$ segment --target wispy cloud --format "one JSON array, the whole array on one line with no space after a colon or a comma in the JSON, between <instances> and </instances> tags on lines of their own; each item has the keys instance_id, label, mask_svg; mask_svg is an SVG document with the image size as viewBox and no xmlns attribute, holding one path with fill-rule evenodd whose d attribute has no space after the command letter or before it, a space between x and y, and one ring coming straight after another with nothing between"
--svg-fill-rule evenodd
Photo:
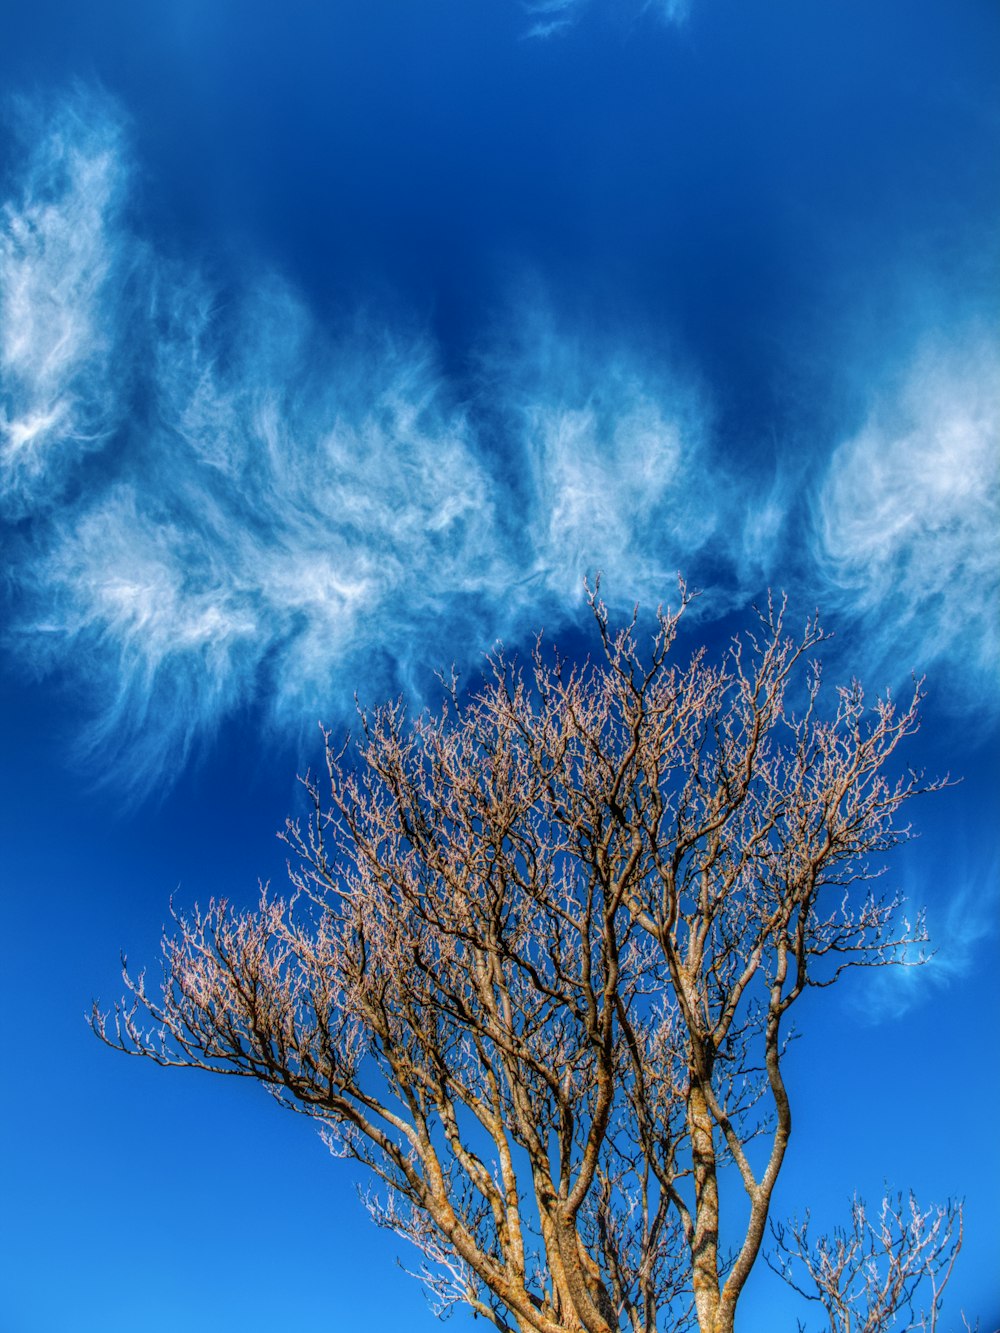
<instances>
[{"instance_id":1,"label":"wispy cloud","mask_svg":"<svg viewBox=\"0 0 1000 1333\"><path fill-rule=\"evenodd\" d=\"M469 661L498 636L515 637L543 618L551 627L580 602L583 573L605 569L610 596L657 598L710 541L722 545L718 512L729 500L723 478L697 489L692 480L711 478L704 407L683 381L625 351L566 333L532 301L521 303L504 353L484 354L478 379L463 386L445 381L428 338L362 320L333 338L280 279L256 272L249 294L222 302L197 271L159 257L121 224L120 196L128 176L115 112L94 98L79 100L39 140L5 218L1 299L17 316L3 368L9 458L3 484L7 513L30 516L12 572L20 592L13 641L41 669L74 658L96 707L90 745L126 758L137 786L182 763L191 746L239 704L257 700L285 728L348 712L356 685L373 694L420 685L449 660ZM134 296L126 309L118 292L126 271ZM502 458L489 444L502 428ZM50 311L49 290L65 294Z\"/></svg>"},{"instance_id":2,"label":"wispy cloud","mask_svg":"<svg viewBox=\"0 0 1000 1333\"><path fill-rule=\"evenodd\" d=\"M731 554L731 534L724 522L734 509L730 479L712 460L710 448L711 410L693 372L644 356L622 336L575 333L559 324L543 301L522 299L507 331L483 358L486 397L501 418L500 431L519 445L517 485L522 529L535 578L563 601L579 599L582 573L604 572L609 590L656 602L670 585L679 565L693 564L710 543L726 560Z\"/></svg>"},{"instance_id":3,"label":"wispy cloud","mask_svg":"<svg viewBox=\"0 0 1000 1333\"><path fill-rule=\"evenodd\" d=\"M572 26L574 21L570 16L558 19L544 19L533 21L524 34L525 38L531 40L544 40L559 34Z\"/></svg>"},{"instance_id":4,"label":"wispy cloud","mask_svg":"<svg viewBox=\"0 0 1000 1333\"><path fill-rule=\"evenodd\" d=\"M179 290L162 293L151 419L110 482L51 520L28 579L36 608L28 630L35 651L63 653L71 642L97 649L104 676L104 708L94 740L137 743L148 766L177 760L237 702L262 696L282 722L326 707L342 714L357 681L379 689L393 688L419 645L433 643L439 659L461 626L463 595L502 597L489 482L470 447L464 418L445 402L427 348L360 331L345 347L327 346L306 312L276 283L243 307L227 338L204 313L211 303L191 281ZM330 699L342 681L345 698Z\"/></svg>"},{"instance_id":5,"label":"wispy cloud","mask_svg":"<svg viewBox=\"0 0 1000 1333\"><path fill-rule=\"evenodd\" d=\"M981 963L985 942L996 937L1000 911L1000 862L997 857L974 866L960 864L965 858L960 853L957 859L953 857L942 880L948 884L947 898L928 910L928 929L931 940L929 957L918 965L877 968L866 977L864 987L859 987L852 1005L858 1017L871 1024L895 1021L966 976ZM927 892L927 877L925 867L918 883L911 886L912 897L917 900Z\"/></svg>"},{"instance_id":6,"label":"wispy cloud","mask_svg":"<svg viewBox=\"0 0 1000 1333\"><path fill-rule=\"evenodd\" d=\"M121 281L120 252L112 235L125 182L118 124L112 108L94 95L82 93L63 101L45 125L42 146L29 153L16 196L0 211L0 380L4 390L0 408L0 503L7 515L19 516L52 499L79 453L100 446L113 425L115 405L108 374L118 322L114 316ZM17 107L19 137L25 145L42 135L39 109L24 102Z\"/></svg>"},{"instance_id":7,"label":"wispy cloud","mask_svg":"<svg viewBox=\"0 0 1000 1333\"><path fill-rule=\"evenodd\" d=\"M681 24L689 18L692 4L692 0L645 0L643 7L644 12L652 13L667 23L674 24Z\"/></svg>"},{"instance_id":8,"label":"wispy cloud","mask_svg":"<svg viewBox=\"0 0 1000 1333\"><path fill-rule=\"evenodd\" d=\"M522 0L522 5L530 20L529 26L524 35L528 38L545 40L564 32L576 24L588 8L599 6L603 0ZM677 25L684 23L690 15L691 0L633 0L629 17L651 14L666 24ZM622 12L620 0L615 0L618 13Z\"/></svg>"},{"instance_id":9,"label":"wispy cloud","mask_svg":"<svg viewBox=\"0 0 1000 1333\"><path fill-rule=\"evenodd\" d=\"M524 35L530 39L546 39L564 31L575 23L585 0L527 0L523 7L532 20Z\"/></svg>"},{"instance_id":10,"label":"wispy cloud","mask_svg":"<svg viewBox=\"0 0 1000 1333\"><path fill-rule=\"evenodd\" d=\"M9 518L7 579L15 588L8 642L39 670L71 662L94 704L90 742L108 773L119 758L137 789L172 769L235 708L254 704L286 731L350 713L354 688L373 698L403 687L416 697L440 666L471 664L498 636L510 640L578 614L583 576L603 570L608 597L624 606L668 597L677 568L718 592L700 608L712 615L783 579L782 553L808 542L788 480L764 485L714 452L710 395L682 359L640 348L623 332L562 320L533 288L522 290L506 319L485 333L465 379L445 377L431 339L390 321L358 320L333 335L285 282L259 271L224 302L196 268L161 256L125 226L129 172L119 114L94 95L71 98L38 133L1 216L0 278L3 330L0 512ZM837 624L857 622L865 640L909 664L946 654L968 690L994 668L997 489L995 465L996 354L970 341L949 353L927 354L874 409L866 429L836 449L812 509L815 567L802 574L807 602L835 600Z\"/></svg>"},{"instance_id":11,"label":"wispy cloud","mask_svg":"<svg viewBox=\"0 0 1000 1333\"><path fill-rule=\"evenodd\" d=\"M815 510L815 553L831 597L863 624L874 662L922 671L941 659L949 663L955 690L973 699L995 689L1000 654L1000 355L985 335L967 332L924 348L894 384L880 393L862 430L835 449Z\"/></svg>"}]
</instances>

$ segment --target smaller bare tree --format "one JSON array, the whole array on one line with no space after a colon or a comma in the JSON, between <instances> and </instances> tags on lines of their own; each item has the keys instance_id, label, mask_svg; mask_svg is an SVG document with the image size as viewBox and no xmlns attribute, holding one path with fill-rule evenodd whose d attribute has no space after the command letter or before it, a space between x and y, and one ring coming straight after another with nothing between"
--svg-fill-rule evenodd
<instances>
[{"instance_id":1,"label":"smaller bare tree","mask_svg":"<svg viewBox=\"0 0 1000 1333\"><path fill-rule=\"evenodd\" d=\"M831 1333L882 1333L895 1327L932 1333L937 1329L944 1290L949 1280L963 1239L962 1204L950 1202L922 1210L911 1192L907 1198L886 1192L875 1216L856 1195L852 1203L850 1224L812 1241L809 1235L809 1216L786 1225L772 1222L771 1229L778 1246L776 1255L767 1255L767 1263L802 1296L823 1306Z\"/></svg>"}]
</instances>

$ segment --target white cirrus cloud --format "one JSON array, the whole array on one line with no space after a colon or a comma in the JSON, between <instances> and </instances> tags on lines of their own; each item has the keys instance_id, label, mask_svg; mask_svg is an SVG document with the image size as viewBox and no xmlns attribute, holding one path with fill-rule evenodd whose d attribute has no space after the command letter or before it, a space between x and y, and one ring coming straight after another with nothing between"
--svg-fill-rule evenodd
<instances>
[{"instance_id":1,"label":"white cirrus cloud","mask_svg":"<svg viewBox=\"0 0 1000 1333\"><path fill-rule=\"evenodd\" d=\"M953 852L939 877L929 873L925 864L911 869L909 891L917 901L937 887L937 900L927 908L927 927L931 942L921 963L912 955L908 966L879 967L867 977L863 992L857 991L851 1007L859 1018L870 1024L895 1021L961 980L983 964L985 952L996 938L1000 904L1000 860L995 855L975 858L969 849L975 845L973 838L965 838L957 855Z\"/></svg>"},{"instance_id":2,"label":"white cirrus cloud","mask_svg":"<svg viewBox=\"0 0 1000 1333\"><path fill-rule=\"evenodd\" d=\"M561 326L542 301L521 298L507 332L483 358L488 399L502 418L503 436L517 442L519 511L532 577L564 603L580 600L582 573L605 575L609 597L657 602L670 587L679 567L691 568L709 548L731 562L736 546L726 518L735 518L731 481L710 455L711 411L693 373L630 347L623 336L576 332Z\"/></svg>"},{"instance_id":3,"label":"white cirrus cloud","mask_svg":"<svg viewBox=\"0 0 1000 1333\"><path fill-rule=\"evenodd\" d=\"M672 588L675 570L709 544L723 546L715 510L728 499L723 479L715 496L691 483L709 477L702 410L695 396L641 374L624 356L613 367L595 349L556 333L540 315L522 316L523 340L507 366L506 390L489 408L503 423L507 453L498 465L483 442L484 422L456 401L427 342L358 323L348 335L331 340L285 285L261 277L244 303L229 302L224 324L195 274L169 284L159 274L154 319L158 332L144 426L133 432L107 481L47 518L39 550L21 576L32 610L17 637L43 665L75 653L89 668L101 707L89 740L103 755L120 750L138 787L181 765L191 746L238 705L256 699L284 730L350 712L356 686L369 698L405 686L418 697L435 671L453 661L466 665L496 638L524 635L543 617L551 628L580 604L584 574L604 571L611 598L658 600Z\"/></svg>"},{"instance_id":4,"label":"white cirrus cloud","mask_svg":"<svg viewBox=\"0 0 1000 1333\"><path fill-rule=\"evenodd\" d=\"M66 99L45 120L27 102L19 105L19 138L30 144L16 194L0 212L0 511L18 517L53 499L77 455L102 445L113 425L115 402L108 376L119 322L108 314L119 301L122 251L113 234L119 227L118 210L125 184L119 123L109 102L95 94L80 92Z\"/></svg>"},{"instance_id":5,"label":"white cirrus cloud","mask_svg":"<svg viewBox=\"0 0 1000 1333\"><path fill-rule=\"evenodd\" d=\"M129 443L114 479L48 519L43 548L22 576L33 603L32 620L21 629L43 658L83 649L95 663L103 704L92 741L127 747L131 764L152 779L168 758L175 764L238 703L263 698L282 723L316 717L323 705L340 715L349 709L353 685L390 689L421 647L434 643L435 668L449 656L449 636L462 642L463 597L500 597L502 589L489 482L470 445L462 412L446 404L427 348L360 331L344 346L328 345L306 311L276 282L265 283L222 336L206 312L212 304L190 276L182 287L159 292L158 343L148 425Z\"/></svg>"},{"instance_id":6,"label":"white cirrus cloud","mask_svg":"<svg viewBox=\"0 0 1000 1333\"><path fill-rule=\"evenodd\" d=\"M118 115L99 99L76 96L42 129L6 209L0 301L9 314L2 372L6 514L19 522L9 573L16 590L10 643L39 670L71 663L94 706L89 742L110 774L117 755L135 791L180 768L191 747L236 708L253 702L285 730L349 712L357 685L370 697L405 686L417 695L442 665L472 662L497 637L517 638L543 619L552 629L580 603L583 575L604 569L610 597L658 599L707 544L725 548L717 512L729 504L726 483L706 458L706 411L681 375L559 329L537 302L522 301L505 356L481 356L482 375L463 386L446 381L427 337L359 318L334 336L282 280L259 271L223 302L195 267L158 255L122 223L129 172Z\"/></svg>"},{"instance_id":7,"label":"white cirrus cloud","mask_svg":"<svg viewBox=\"0 0 1000 1333\"><path fill-rule=\"evenodd\" d=\"M547 39L564 32L576 24L589 5L590 0L522 0L522 6L531 21L524 35L528 39ZM631 9L633 15L653 14L666 24L677 25L683 24L690 16L691 0L634 0Z\"/></svg>"},{"instance_id":8,"label":"white cirrus cloud","mask_svg":"<svg viewBox=\"0 0 1000 1333\"><path fill-rule=\"evenodd\" d=\"M332 332L287 284L245 262L246 285L223 299L195 266L164 257L125 226L129 173L119 113L99 98L75 95L40 128L3 213L0 306L8 313L0 372L8 595L8 644L37 669L68 668L94 706L89 740L108 775L127 769L134 791L179 770L190 749L237 709L253 705L286 734L351 713L355 687L370 699L404 688L417 700L439 667L472 665L497 637L515 641L544 624L550 632L579 613L584 575L604 572L604 591L615 610L670 597L676 569L714 590L698 614L712 616L781 578L782 556L805 541L795 469L778 467L768 486L715 454L710 400L690 366L628 334L559 319L530 286L482 338L462 379L445 376L433 340L391 321L358 318ZM993 667L997 492L993 446L996 355L971 343L927 359L874 409L867 427L836 450L814 505L813 567L800 575L810 602L821 584L841 626L856 621L883 656L946 654L969 685Z\"/></svg>"},{"instance_id":9,"label":"white cirrus cloud","mask_svg":"<svg viewBox=\"0 0 1000 1333\"><path fill-rule=\"evenodd\" d=\"M815 510L814 549L821 572L835 601L863 623L873 660L922 671L941 659L953 666L954 690L972 701L995 693L1000 647L1000 365L996 344L981 333L965 333L924 348L894 385L879 395L863 428L835 450Z\"/></svg>"}]
</instances>

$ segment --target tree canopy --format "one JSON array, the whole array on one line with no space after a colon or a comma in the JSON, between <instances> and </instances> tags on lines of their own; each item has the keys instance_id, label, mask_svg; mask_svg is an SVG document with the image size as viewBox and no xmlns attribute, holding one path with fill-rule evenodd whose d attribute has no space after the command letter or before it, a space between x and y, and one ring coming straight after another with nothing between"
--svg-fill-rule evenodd
<instances>
[{"instance_id":1,"label":"tree canopy","mask_svg":"<svg viewBox=\"0 0 1000 1333\"><path fill-rule=\"evenodd\" d=\"M919 682L903 705L886 696L869 701L856 681L827 693L816 656L825 637L816 619L790 634L784 604L770 601L716 662L704 649L677 663L677 628L690 599L682 587L679 609L660 611L650 640L637 619L616 630L596 594L591 599L597 638L591 661L569 663L540 639L528 666L497 650L478 691L467 698L449 681L440 708L410 718L402 701L359 713L358 736L341 742L326 734L326 776L303 778L310 814L286 824L291 894L263 890L257 910L235 911L223 899L179 913L165 941L162 987L125 971L129 994L110 1016L94 1010L96 1031L116 1047L163 1063L259 1079L282 1103L317 1120L335 1153L362 1164L375 1179L366 1203L375 1220L413 1241L438 1310L465 1304L500 1329L533 1333L728 1332L763 1242L793 1119L783 1068L792 1005L810 988L828 987L848 968L907 963L924 939L922 920L902 920L900 897L879 887L883 856L910 836L900 811L915 794L942 786L897 763L897 749L918 727Z\"/></svg>"}]
</instances>

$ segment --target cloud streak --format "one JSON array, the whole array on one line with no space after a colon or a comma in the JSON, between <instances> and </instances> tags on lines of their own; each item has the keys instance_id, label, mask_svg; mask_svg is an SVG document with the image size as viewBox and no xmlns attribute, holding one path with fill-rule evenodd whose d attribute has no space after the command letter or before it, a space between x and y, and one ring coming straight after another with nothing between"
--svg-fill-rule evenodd
<instances>
[{"instance_id":1,"label":"cloud streak","mask_svg":"<svg viewBox=\"0 0 1000 1333\"><path fill-rule=\"evenodd\" d=\"M737 520L730 481L711 455L711 409L693 372L645 357L615 335L575 334L560 326L541 300L521 300L506 332L483 357L485 395L499 419L497 433L518 443L516 479L526 554L533 577L561 602L578 601L583 572L603 571L610 589L628 590L623 596L656 602L672 582L679 564L696 561L709 545L730 556L731 535L725 520Z\"/></svg>"},{"instance_id":2,"label":"cloud streak","mask_svg":"<svg viewBox=\"0 0 1000 1333\"><path fill-rule=\"evenodd\" d=\"M790 542L813 551L804 596L824 589L887 659L912 650L916 664L945 655L973 691L997 660L990 602L996 583L996 475L991 470L997 364L987 342L927 355L877 404L865 429L838 446L813 497L811 535L796 528L794 496L735 472L714 452L710 396L690 367L632 346L627 337L566 326L537 293L524 295L484 338L466 378L447 377L426 334L360 318L332 333L284 281L262 272L224 303L197 269L163 257L125 226L129 171L120 113L99 96L77 94L51 116L11 186L0 233L0 303L5 314L0 387L0 513L7 518L8 578L14 586L9 644L38 671L71 664L94 706L88 744L109 774L126 767L137 792L172 771L237 708L253 705L285 733L349 714L355 687L372 699L402 688L418 699L438 667L471 665L497 637L515 641L544 623L551 632L580 609L583 575L603 571L608 597L625 607L668 597L677 568L716 591L701 614L719 613L783 578L780 562Z\"/></svg>"},{"instance_id":3,"label":"cloud streak","mask_svg":"<svg viewBox=\"0 0 1000 1333\"><path fill-rule=\"evenodd\" d=\"M356 684L375 695L406 685L415 694L450 659L466 663L497 638L522 635L541 615L551 627L580 602L583 574L604 568L613 595L660 597L674 572L716 533L715 500L689 501L692 467L706 468L704 413L690 390L618 349L610 353L562 331L537 306L518 313L516 349L482 357L477 384L448 384L428 338L364 321L333 337L280 279L257 273L250 293L221 302L199 273L158 256L123 226L121 201L129 176L115 110L92 96L77 99L38 140L4 219L0 298L12 316L5 343L3 504L8 517L31 520L12 543L18 598L14 644L40 670L74 660L96 708L89 743L105 763L116 753L140 787L172 769L237 706L257 700L283 729L348 711ZM500 426L506 435L502 457L485 440ZM130 276L130 302L120 296L124 273Z\"/></svg>"},{"instance_id":4,"label":"cloud streak","mask_svg":"<svg viewBox=\"0 0 1000 1333\"><path fill-rule=\"evenodd\" d=\"M971 866L968 855L961 852L936 882L948 884L947 897L928 909L928 928L933 947L922 963L876 969L867 977L863 992L857 991L851 1007L858 1018L870 1024L895 1021L969 975L982 962L984 945L995 937L1000 903L1000 863L995 856ZM912 877L920 883L922 894L935 880L923 865Z\"/></svg>"},{"instance_id":5,"label":"cloud streak","mask_svg":"<svg viewBox=\"0 0 1000 1333\"><path fill-rule=\"evenodd\" d=\"M578 22L587 8L589 0L524 0L523 7L532 21L524 34L526 38L545 40L566 32ZM636 0L632 11L635 16L652 14L666 25L682 25L690 16L691 0Z\"/></svg>"},{"instance_id":6,"label":"cloud streak","mask_svg":"<svg viewBox=\"0 0 1000 1333\"><path fill-rule=\"evenodd\" d=\"M0 410L0 496L5 514L19 517L54 499L78 455L100 446L113 426L115 403L108 377L116 332L120 255L113 236L125 181L118 124L110 107L82 94L62 104L45 129L43 148L30 154L17 196L5 204L0 215L0 381L4 390ZM20 107L20 137L28 141L40 132L39 117L26 103Z\"/></svg>"},{"instance_id":7,"label":"cloud streak","mask_svg":"<svg viewBox=\"0 0 1000 1333\"><path fill-rule=\"evenodd\" d=\"M1000 658L1000 542L1000 357L994 344L978 331L963 331L948 342L928 345L914 357L896 383L880 393L861 432L841 443L834 453L816 504L814 546L817 563L835 601L862 622L872 658L881 667L894 660L898 669L901 648L913 655L903 666L922 672L940 661L946 662L957 692L970 702L995 689Z\"/></svg>"}]
</instances>

